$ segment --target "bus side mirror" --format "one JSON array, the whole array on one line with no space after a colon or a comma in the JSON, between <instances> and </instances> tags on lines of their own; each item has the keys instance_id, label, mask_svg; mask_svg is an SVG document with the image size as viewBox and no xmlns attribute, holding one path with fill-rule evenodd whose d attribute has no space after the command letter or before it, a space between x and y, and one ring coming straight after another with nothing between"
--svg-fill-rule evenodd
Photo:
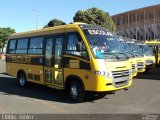
<instances>
[{"instance_id":1,"label":"bus side mirror","mask_svg":"<svg viewBox=\"0 0 160 120\"><path fill-rule=\"evenodd\" d=\"M77 42L76 46L76 50L77 52L81 52L82 50L82 42Z\"/></svg>"}]
</instances>

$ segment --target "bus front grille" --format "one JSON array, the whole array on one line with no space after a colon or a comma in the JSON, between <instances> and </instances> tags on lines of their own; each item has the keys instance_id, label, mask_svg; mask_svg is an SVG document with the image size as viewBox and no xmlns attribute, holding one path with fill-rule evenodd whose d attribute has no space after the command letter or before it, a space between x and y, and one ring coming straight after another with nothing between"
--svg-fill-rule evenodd
<instances>
[{"instance_id":1,"label":"bus front grille","mask_svg":"<svg viewBox=\"0 0 160 120\"><path fill-rule=\"evenodd\" d=\"M130 75L129 70L124 70L120 71L112 71L113 79L113 85L116 87L121 87L127 85L129 83Z\"/></svg>"},{"instance_id":2,"label":"bus front grille","mask_svg":"<svg viewBox=\"0 0 160 120\"><path fill-rule=\"evenodd\" d=\"M138 70L146 68L145 67L145 66L143 62L138 62L137 65Z\"/></svg>"},{"instance_id":3,"label":"bus front grille","mask_svg":"<svg viewBox=\"0 0 160 120\"><path fill-rule=\"evenodd\" d=\"M122 77L129 76L129 70L124 70L122 71L112 71L113 78L118 78Z\"/></svg>"},{"instance_id":4,"label":"bus front grille","mask_svg":"<svg viewBox=\"0 0 160 120\"><path fill-rule=\"evenodd\" d=\"M146 60L146 65L150 65L153 64L153 60Z\"/></svg>"},{"instance_id":5,"label":"bus front grille","mask_svg":"<svg viewBox=\"0 0 160 120\"><path fill-rule=\"evenodd\" d=\"M136 71L136 65L134 64L132 64L132 73L133 75Z\"/></svg>"}]
</instances>

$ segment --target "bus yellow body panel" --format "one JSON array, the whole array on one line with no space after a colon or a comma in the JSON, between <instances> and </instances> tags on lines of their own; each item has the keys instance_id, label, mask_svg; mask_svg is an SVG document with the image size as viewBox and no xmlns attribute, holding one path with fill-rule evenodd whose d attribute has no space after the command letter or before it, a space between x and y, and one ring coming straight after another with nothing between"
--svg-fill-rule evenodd
<instances>
[{"instance_id":1,"label":"bus yellow body panel","mask_svg":"<svg viewBox=\"0 0 160 120\"><path fill-rule=\"evenodd\" d=\"M156 64L155 56L145 56L146 62L146 68L153 69L155 68L155 62Z\"/></svg>"},{"instance_id":2,"label":"bus yellow body panel","mask_svg":"<svg viewBox=\"0 0 160 120\"><path fill-rule=\"evenodd\" d=\"M136 58L130 58L129 60L132 66L132 76L135 77L137 76L138 71L137 67L137 63Z\"/></svg>"},{"instance_id":3,"label":"bus yellow body panel","mask_svg":"<svg viewBox=\"0 0 160 120\"><path fill-rule=\"evenodd\" d=\"M160 59L159 52L160 42L155 40L153 41L147 41L144 43L155 48L153 50L155 56L156 64L160 65L158 64L160 64ZM154 60L154 58L151 59ZM153 64L153 66L154 66L154 65Z\"/></svg>"},{"instance_id":4,"label":"bus yellow body panel","mask_svg":"<svg viewBox=\"0 0 160 120\"><path fill-rule=\"evenodd\" d=\"M146 67L145 62L145 58L143 57L138 57L136 58L137 64L137 68L139 73L144 72L145 72Z\"/></svg>"}]
</instances>

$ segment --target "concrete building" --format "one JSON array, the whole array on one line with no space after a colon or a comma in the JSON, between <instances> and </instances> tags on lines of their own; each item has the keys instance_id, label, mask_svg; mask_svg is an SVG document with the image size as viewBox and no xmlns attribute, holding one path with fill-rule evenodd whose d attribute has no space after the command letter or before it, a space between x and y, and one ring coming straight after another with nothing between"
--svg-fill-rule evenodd
<instances>
[{"instance_id":1,"label":"concrete building","mask_svg":"<svg viewBox=\"0 0 160 120\"><path fill-rule=\"evenodd\" d=\"M160 40L160 4L152 6L151 6L134 10L122 13L112 16L112 18L117 28L117 34L123 36L128 37L133 39L142 40Z\"/></svg>"}]
</instances>

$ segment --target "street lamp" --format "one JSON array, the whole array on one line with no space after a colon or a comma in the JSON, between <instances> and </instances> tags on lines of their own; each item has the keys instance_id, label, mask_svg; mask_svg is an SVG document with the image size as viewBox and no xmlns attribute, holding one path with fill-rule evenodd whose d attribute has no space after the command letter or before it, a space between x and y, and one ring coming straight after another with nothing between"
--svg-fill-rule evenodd
<instances>
[{"instance_id":1,"label":"street lamp","mask_svg":"<svg viewBox=\"0 0 160 120\"><path fill-rule=\"evenodd\" d=\"M36 10L32 10L35 12L36 22L35 20L36 24L36 30L38 27L38 22L37 24L38 19L37 15L38 17L38 12L40 11Z\"/></svg>"}]
</instances>

